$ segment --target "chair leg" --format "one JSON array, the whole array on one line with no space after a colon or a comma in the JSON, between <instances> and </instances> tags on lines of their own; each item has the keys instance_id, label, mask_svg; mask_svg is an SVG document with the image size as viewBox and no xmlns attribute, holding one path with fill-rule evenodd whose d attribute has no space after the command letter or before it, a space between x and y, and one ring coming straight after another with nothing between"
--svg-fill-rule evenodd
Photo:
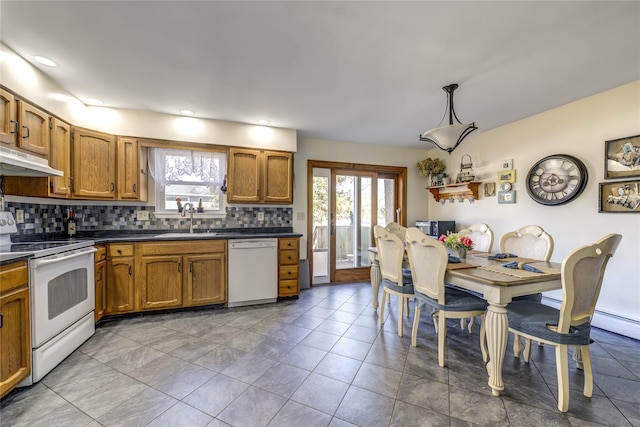
<instances>
[{"instance_id":1,"label":"chair leg","mask_svg":"<svg viewBox=\"0 0 640 427\"><path fill-rule=\"evenodd\" d=\"M557 369L558 391L558 409L562 412L567 412L569 404L569 386L568 363L568 347L565 345L556 345L556 363Z\"/></svg>"},{"instance_id":2,"label":"chair leg","mask_svg":"<svg viewBox=\"0 0 640 427\"><path fill-rule=\"evenodd\" d=\"M584 370L584 366L581 351L581 347L576 347L574 351L573 357L572 357L576 364L578 370Z\"/></svg>"},{"instance_id":3,"label":"chair leg","mask_svg":"<svg viewBox=\"0 0 640 427\"><path fill-rule=\"evenodd\" d=\"M398 297L398 312L397 316L398 328L398 336L401 337L403 336L403 317L405 298L403 297Z\"/></svg>"},{"instance_id":4,"label":"chair leg","mask_svg":"<svg viewBox=\"0 0 640 427\"><path fill-rule=\"evenodd\" d=\"M385 306L385 302L387 297L387 293L383 287L382 295L382 299L380 307L380 323L381 327L383 325L385 321L384 314Z\"/></svg>"},{"instance_id":5,"label":"chair leg","mask_svg":"<svg viewBox=\"0 0 640 427\"><path fill-rule=\"evenodd\" d=\"M480 335L480 345L482 354L483 362L488 362L488 351L486 337L486 325L484 315L481 316Z\"/></svg>"},{"instance_id":6,"label":"chair leg","mask_svg":"<svg viewBox=\"0 0 640 427\"><path fill-rule=\"evenodd\" d=\"M440 310L438 313L439 322L438 320L438 359L440 367L445 367L446 365L445 361L446 327L446 319Z\"/></svg>"},{"instance_id":7,"label":"chair leg","mask_svg":"<svg viewBox=\"0 0 640 427\"><path fill-rule=\"evenodd\" d=\"M472 333L474 324L475 324L475 316L474 316L472 317L471 317L469 322L468 331L470 333Z\"/></svg>"},{"instance_id":8,"label":"chair leg","mask_svg":"<svg viewBox=\"0 0 640 427\"><path fill-rule=\"evenodd\" d=\"M525 338L524 357L525 362L528 363L529 363L531 354L531 339Z\"/></svg>"},{"instance_id":9,"label":"chair leg","mask_svg":"<svg viewBox=\"0 0 640 427\"><path fill-rule=\"evenodd\" d=\"M417 303L416 305L412 330L412 346L416 348L417 342L417 334L419 325L420 313L421 312L420 307Z\"/></svg>"},{"instance_id":10,"label":"chair leg","mask_svg":"<svg viewBox=\"0 0 640 427\"><path fill-rule=\"evenodd\" d=\"M582 361L584 369L584 385L583 392L584 396L588 397L592 397L593 387L593 376L591 363L589 346L585 345L577 348L581 349Z\"/></svg>"},{"instance_id":11,"label":"chair leg","mask_svg":"<svg viewBox=\"0 0 640 427\"><path fill-rule=\"evenodd\" d=\"M460 326L462 330L466 329L467 323L466 325L467 321L466 323L466 318L460 318Z\"/></svg>"},{"instance_id":12,"label":"chair leg","mask_svg":"<svg viewBox=\"0 0 640 427\"><path fill-rule=\"evenodd\" d=\"M519 359L522 348L520 337L518 334L514 333L514 340L513 347L514 357Z\"/></svg>"},{"instance_id":13,"label":"chair leg","mask_svg":"<svg viewBox=\"0 0 640 427\"><path fill-rule=\"evenodd\" d=\"M409 316L410 314L410 299L408 297L405 299L406 315Z\"/></svg>"}]
</instances>

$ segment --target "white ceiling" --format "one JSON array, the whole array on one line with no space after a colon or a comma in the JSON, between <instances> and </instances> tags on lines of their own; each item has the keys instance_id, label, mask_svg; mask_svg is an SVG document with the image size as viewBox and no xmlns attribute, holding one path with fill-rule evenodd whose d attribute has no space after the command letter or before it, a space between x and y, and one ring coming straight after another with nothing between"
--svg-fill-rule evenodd
<instances>
[{"instance_id":1,"label":"white ceiling","mask_svg":"<svg viewBox=\"0 0 640 427\"><path fill-rule=\"evenodd\" d=\"M179 114L180 109L192 109L198 117L253 123L264 117L273 126L297 129L300 137L424 148L417 135L439 123L445 111L446 96L441 87L452 82L461 84L454 97L457 115L464 123L473 121L483 131L640 79L640 2L586 1L556 2L429 2L304 1L292 2L252 1L121 1L1 1L0 34L2 41L80 99L88 97L103 99L106 106ZM59 64L55 69L34 63L33 55L45 55Z\"/></svg>"}]
</instances>

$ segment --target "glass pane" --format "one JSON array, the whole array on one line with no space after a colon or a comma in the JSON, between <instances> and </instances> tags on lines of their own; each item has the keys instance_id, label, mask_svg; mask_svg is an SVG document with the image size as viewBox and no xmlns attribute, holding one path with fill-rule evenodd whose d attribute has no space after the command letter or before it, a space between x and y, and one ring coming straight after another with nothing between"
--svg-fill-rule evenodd
<instances>
[{"instance_id":1,"label":"glass pane","mask_svg":"<svg viewBox=\"0 0 640 427\"><path fill-rule=\"evenodd\" d=\"M313 234L312 239L313 261L313 283L325 283L329 281L329 246L330 242L329 237L329 171L324 171L314 170L313 185ZM319 280L316 278L326 278L326 280ZM317 176L317 174L322 174L325 176Z\"/></svg>"},{"instance_id":2,"label":"glass pane","mask_svg":"<svg viewBox=\"0 0 640 427\"><path fill-rule=\"evenodd\" d=\"M395 196L394 192L395 188L395 181L392 179L379 178L377 187L378 191L377 212L377 224L384 226L390 222L399 222L396 217L395 206Z\"/></svg>"},{"instance_id":3,"label":"glass pane","mask_svg":"<svg viewBox=\"0 0 640 427\"><path fill-rule=\"evenodd\" d=\"M180 198L182 205L189 202L193 204L194 208L198 207L199 202L202 201L202 205L205 211L216 211L220 209L221 197L215 192L214 188L202 185L172 184L167 184L165 187L165 211L177 210L177 203L176 199Z\"/></svg>"},{"instance_id":4,"label":"glass pane","mask_svg":"<svg viewBox=\"0 0 640 427\"><path fill-rule=\"evenodd\" d=\"M367 249L370 245L371 222L371 200L372 196L371 189L372 177L336 175L336 269L344 269L371 265Z\"/></svg>"}]
</instances>

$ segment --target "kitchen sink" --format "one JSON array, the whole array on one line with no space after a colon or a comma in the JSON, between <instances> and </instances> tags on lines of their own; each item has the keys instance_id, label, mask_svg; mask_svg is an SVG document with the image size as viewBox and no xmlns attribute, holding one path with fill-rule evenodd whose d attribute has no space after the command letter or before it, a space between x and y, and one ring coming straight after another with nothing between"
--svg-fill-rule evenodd
<instances>
[{"instance_id":1,"label":"kitchen sink","mask_svg":"<svg viewBox=\"0 0 640 427\"><path fill-rule=\"evenodd\" d=\"M154 238L170 239L173 238L199 238L211 236L214 236L218 233L167 233L163 234L155 235Z\"/></svg>"}]
</instances>

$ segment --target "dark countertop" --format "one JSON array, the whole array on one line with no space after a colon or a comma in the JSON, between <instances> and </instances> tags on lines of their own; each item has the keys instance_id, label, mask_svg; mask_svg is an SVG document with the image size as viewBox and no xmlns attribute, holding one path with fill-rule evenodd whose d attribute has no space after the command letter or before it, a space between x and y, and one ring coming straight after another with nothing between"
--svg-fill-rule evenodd
<instances>
[{"instance_id":1,"label":"dark countertop","mask_svg":"<svg viewBox=\"0 0 640 427\"><path fill-rule=\"evenodd\" d=\"M117 236L92 237L96 244L106 243L125 242L152 241L181 241L204 240L226 240L247 239L270 238L302 237L301 233L286 232L274 233L270 232L254 233L229 233L223 232L201 233L178 233L174 232L164 233L160 233L156 232L155 234L129 234ZM164 237L156 237L163 234L170 234L170 236ZM181 237L179 234L185 234Z\"/></svg>"},{"instance_id":2,"label":"dark countertop","mask_svg":"<svg viewBox=\"0 0 640 427\"><path fill-rule=\"evenodd\" d=\"M6 265L11 263L20 261L25 260L27 260L33 254L26 253L22 253L14 254L9 253L5 254L2 254L2 256L0 256L0 265Z\"/></svg>"}]
</instances>

